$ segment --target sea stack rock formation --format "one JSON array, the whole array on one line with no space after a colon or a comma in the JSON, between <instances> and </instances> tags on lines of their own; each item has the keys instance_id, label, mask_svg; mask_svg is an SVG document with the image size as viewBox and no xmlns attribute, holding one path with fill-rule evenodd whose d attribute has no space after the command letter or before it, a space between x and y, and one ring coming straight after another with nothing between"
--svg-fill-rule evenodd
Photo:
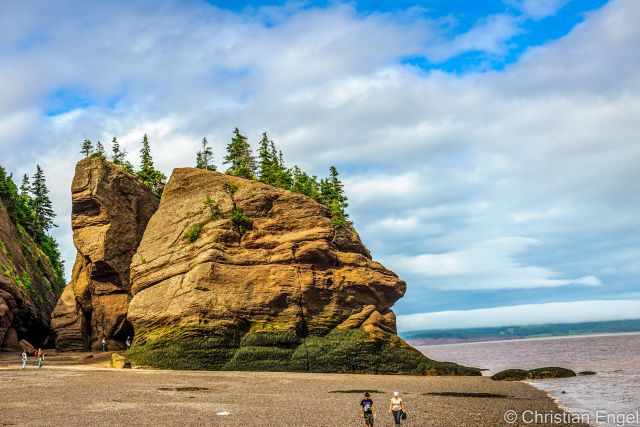
<instances>
[{"instance_id":1,"label":"sea stack rock formation","mask_svg":"<svg viewBox=\"0 0 640 427\"><path fill-rule=\"evenodd\" d=\"M15 350L20 349L19 341L25 340L38 347L49 344L52 333L49 319L63 284L57 276L48 258L40 248L24 230L13 223L4 205L0 202L0 348Z\"/></svg>"},{"instance_id":2,"label":"sea stack rock formation","mask_svg":"<svg viewBox=\"0 0 640 427\"><path fill-rule=\"evenodd\" d=\"M335 229L327 208L308 197L253 181L199 169L184 168L175 170L164 191L159 208L149 222L131 264L131 299L127 316L135 332L134 345L129 355L134 364L177 369L203 369L437 374L479 375L479 370L428 359L397 336L395 316L390 307L405 294L406 285L397 275L372 259L355 230L350 227ZM107 241L103 236L97 242L87 228L94 228L100 237L103 215L110 207L96 207L95 177L86 177L90 162L79 165L79 177L74 182L74 227L78 248L82 254L78 274L91 275L94 291L108 289L107 296L125 294L125 258L117 268L103 252L112 245L135 244L132 234ZM87 293L78 288L75 299L80 307L96 300L79 297ZM113 285L114 271L122 282ZM136 223L141 225L143 216L138 215ZM108 272L109 284L102 286Z\"/></svg>"},{"instance_id":3,"label":"sea stack rock formation","mask_svg":"<svg viewBox=\"0 0 640 427\"><path fill-rule=\"evenodd\" d=\"M67 285L53 312L52 325L57 334L56 345L59 350L81 350L99 348L103 337L107 340L110 349L124 348L124 342L133 332L126 318L130 295L129 269L132 257L136 250L149 220L158 207L158 198L134 176L122 168L95 155L78 163L72 185L72 224L74 243L78 252L73 269L71 282Z\"/></svg>"}]
</instances>

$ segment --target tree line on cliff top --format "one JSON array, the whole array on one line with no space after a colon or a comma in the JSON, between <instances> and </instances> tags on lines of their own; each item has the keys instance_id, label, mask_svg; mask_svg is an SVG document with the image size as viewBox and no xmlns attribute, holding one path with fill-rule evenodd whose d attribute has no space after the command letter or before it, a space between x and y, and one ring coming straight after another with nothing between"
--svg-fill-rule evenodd
<instances>
[{"instance_id":1,"label":"tree line on cliff top","mask_svg":"<svg viewBox=\"0 0 640 427\"><path fill-rule=\"evenodd\" d=\"M278 150L265 131L258 142L257 159L246 136L241 133L239 129L235 127L230 141L226 146L226 153L222 163L229 166L224 172L230 175L258 181L270 185L306 195L327 206L331 213L333 225L338 228L350 224L346 209L348 205L345 191L337 170L333 165L329 169L329 176L321 179L308 174L297 166L287 167L284 161L282 151ZM127 152L121 148L116 136L111 140L111 161L137 177L157 195L161 196L167 177L154 166L149 139L146 133L141 141L140 158L140 166L136 169L127 158ZM213 150L206 138L203 138L195 159L195 167L217 172L217 167L213 161ZM95 156L107 158L103 144L98 141L95 145L86 138L82 143L81 153L86 157Z\"/></svg>"},{"instance_id":2,"label":"tree line on cliff top","mask_svg":"<svg viewBox=\"0 0 640 427\"><path fill-rule=\"evenodd\" d=\"M54 221L56 216L51 202L44 172L38 164L34 173L31 177L25 173L19 187L14 182L12 174L8 174L4 168L0 165L0 200L7 210L9 216L20 232L29 235L49 259L56 275L56 281L53 285L61 288L53 290L59 291L64 284L64 263L57 242L48 232L55 226Z\"/></svg>"}]
</instances>

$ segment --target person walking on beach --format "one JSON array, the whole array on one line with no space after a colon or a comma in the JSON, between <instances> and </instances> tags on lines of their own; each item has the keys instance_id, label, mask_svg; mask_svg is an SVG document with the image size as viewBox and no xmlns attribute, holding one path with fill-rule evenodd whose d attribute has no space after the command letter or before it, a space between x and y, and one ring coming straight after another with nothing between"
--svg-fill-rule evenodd
<instances>
[{"instance_id":1,"label":"person walking on beach","mask_svg":"<svg viewBox=\"0 0 640 427\"><path fill-rule=\"evenodd\" d=\"M21 354L21 363L22 361L21 369L25 369L27 365L28 361L28 356L25 350L23 350Z\"/></svg>"},{"instance_id":2,"label":"person walking on beach","mask_svg":"<svg viewBox=\"0 0 640 427\"><path fill-rule=\"evenodd\" d=\"M101 343L102 352L106 352L107 350L107 343L105 337L103 336Z\"/></svg>"},{"instance_id":3,"label":"person walking on beach","mask_svg":"<svg viewBox=\"0 0 640 427\"><path fill-rule=\"evenodd\" d=\"M404 403L398 391L394 391L392 399L391 397L390 403L389 412L392 413L395 425L397 426L401 425L401 420L406 418L405 412L405 408Z\"/></svg>"},{"instance_id":4,"label":"person walking on beach","mask_svg":"<svg viewBox=\"0 0 640 427\"><path fill-rule=\"evenodd\" d=\"M364 399L360 402L360 406L362 407L365 424L366 427L374 427L374 417L375 417L373 400L372 402L369 392L364 392Z\"/></svg>"},{"instance_id":5,"label":"person walking on beach","mask_svg":"<svg viewBox=\"0 0 640 427\"><path fill-rule=\"evenodd\" d=\"M45 355L44 351L40 348L39 347L36 354L37 360L37 367L40 368L43 366Z\"/></svg>"}]
</instances>

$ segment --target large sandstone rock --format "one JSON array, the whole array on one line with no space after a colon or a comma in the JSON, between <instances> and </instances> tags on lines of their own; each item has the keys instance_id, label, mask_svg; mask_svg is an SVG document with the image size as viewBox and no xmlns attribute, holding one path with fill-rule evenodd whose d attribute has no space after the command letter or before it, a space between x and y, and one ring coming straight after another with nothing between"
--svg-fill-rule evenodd
<instances>
[{"instance_id":1,"label":"large sandstone rock","mask_svg":"<svg viewBox=\"0 0 640 427\"><path fill-rule=\"evenodd\" d=\"M126 317L130 293L129 266L148 221L157 208L159 201L150 191L133 176L114 164L95 156L78 162L72 185L72 223L74 242L78 252L70 283L66 287L54 311L52 324L57 334L56 345L61 350L99 349L103 336L108 342L109 348L117 349L124 348L124 340L133 333Z\"/></svg>"},{"instance_id":2,"label":"large sandstone rock","mask_svg":"<svg viewBox=\"0 0 640 427\"><path fill-rule=\"evenodd\" d=\"M167 368L206 369L230 369L439 374L480 374L477 370L429 360L397 337L393 304L404 295L406 284L392 272L373 260L353 229L334 230L326 207L305 196L251 181L199 169L176 169L164 191L160 206L149 223L131 265L132 298L127 315L135 330L135 341L130 356L134 363Z\"/></svg>"},{"instance_id":3,"label":"large sandstone rock","mask_svg":"<svg viewBox=\"0 0 640 427\"><path fill-rule=\"evenodd\" d=\"M47 344L52 333L50 325L50 316L58 296L59 291L64 284L56 274L48 258L36 243L24 230L13 223L4 205L0 202L0 348L16 349L19 339L27 339L40 347Z\"/></svg>"}]
</instances>

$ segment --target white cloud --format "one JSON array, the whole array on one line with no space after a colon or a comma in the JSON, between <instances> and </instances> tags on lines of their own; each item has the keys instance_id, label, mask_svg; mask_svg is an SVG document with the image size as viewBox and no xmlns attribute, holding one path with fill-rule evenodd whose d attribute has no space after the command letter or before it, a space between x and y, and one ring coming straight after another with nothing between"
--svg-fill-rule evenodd
<instances>
[{"instance_id":1,"label":"white cloud","mask_svg":"<svg viewBox=\"0 0 640 427\"><path fill-rule=\"evenodd\" d=\"M506 3L517 8L525 14L534 19L541 19L555 14L570 1L568 0L506 0Z\"/></svg>"},{"instance_id":2,"label":"white cloud","mask_svg":"<svg viewBox=\"0 0 640 427\"><path fill-rule=\"evenodd\" d=\"M522 255L532 246L539 246L542 242L530 238L514 237L505 237L476 244L467 249L451 252L436 254L426 254L404 257L392 257L392 263L400 270L428 278L449 277L453 276L458 281L450 281L443 287L450 290L459 289L514 289L555 287L572 285L595 286L602 286L601 280L592 275L568 279L560 278L561 274L542 267L527 265L518 261L518 256Z\"/></svg>"},{"instance_id":3,"label":"white cloud","mask_svg":"<svg viewBox=\"0 0 640 427\"><path fill-rule=\"evenodd\" d=\"M510 15L503 14L501 15L492 15L476 25L467 32L459 35L444 43L433 45L427 48L427 55L432 59L436 61L444 61L465 52L483 52L495 56L500 56L505 54L508 49L508 41L516 35L521 32L518 23L518 19Z\"/></svg>"},{"instance_id":4,"label":"white cloud","mask_svg":"<svg viewBox=\"0 0 640 427\"><path fill-rule=\"evenodd\" d=\"M507 306L469 310L422 313L398 316L397 322L399 331L403 332L432 329L443 329L525 325L559 323L574 323L588 321L601 321L635 319L640 318L640 300L588 300L590 301L561 302Z\"/></svg>"},{"instance_id":5,"label":"white cloud","mask_svg":"<svg viewBox=\"0 0 640 427\"><path fill-rule=\"evenodd\" d=\"M541 211L521 211L512 213L511 216L512 220L516 223L523 223L548 219L555 217L561 214L561 210L555 208L552 208Z\"/></svg>"},{"instance_id":6,"label":"white cloud","mask_svg":"<svg viewBox=\"0 0 640 427\"><path fill-rule=\"evenodd\" d=\"M345 187L352 196L352 200L356 203L363 203L367 201L395 198L406 198L414 196L420 192L422 186L420 176L415 173L408 173L401 175L362 175L345 179Z\"/></svg>"},{"instance_id":7,"label":"white cloud","mask_svg":"<svg viewBox=\"0 0 640 427\"><path fill-rule=\"evenodd\" d=\"M395 218L386 218L382 220L376 224L372 224L372 227L381 227L384 231L393 232L410 232L415 230L419 225L419 220L415 217L399 218Z\"/></svg>"}]
</instances>

